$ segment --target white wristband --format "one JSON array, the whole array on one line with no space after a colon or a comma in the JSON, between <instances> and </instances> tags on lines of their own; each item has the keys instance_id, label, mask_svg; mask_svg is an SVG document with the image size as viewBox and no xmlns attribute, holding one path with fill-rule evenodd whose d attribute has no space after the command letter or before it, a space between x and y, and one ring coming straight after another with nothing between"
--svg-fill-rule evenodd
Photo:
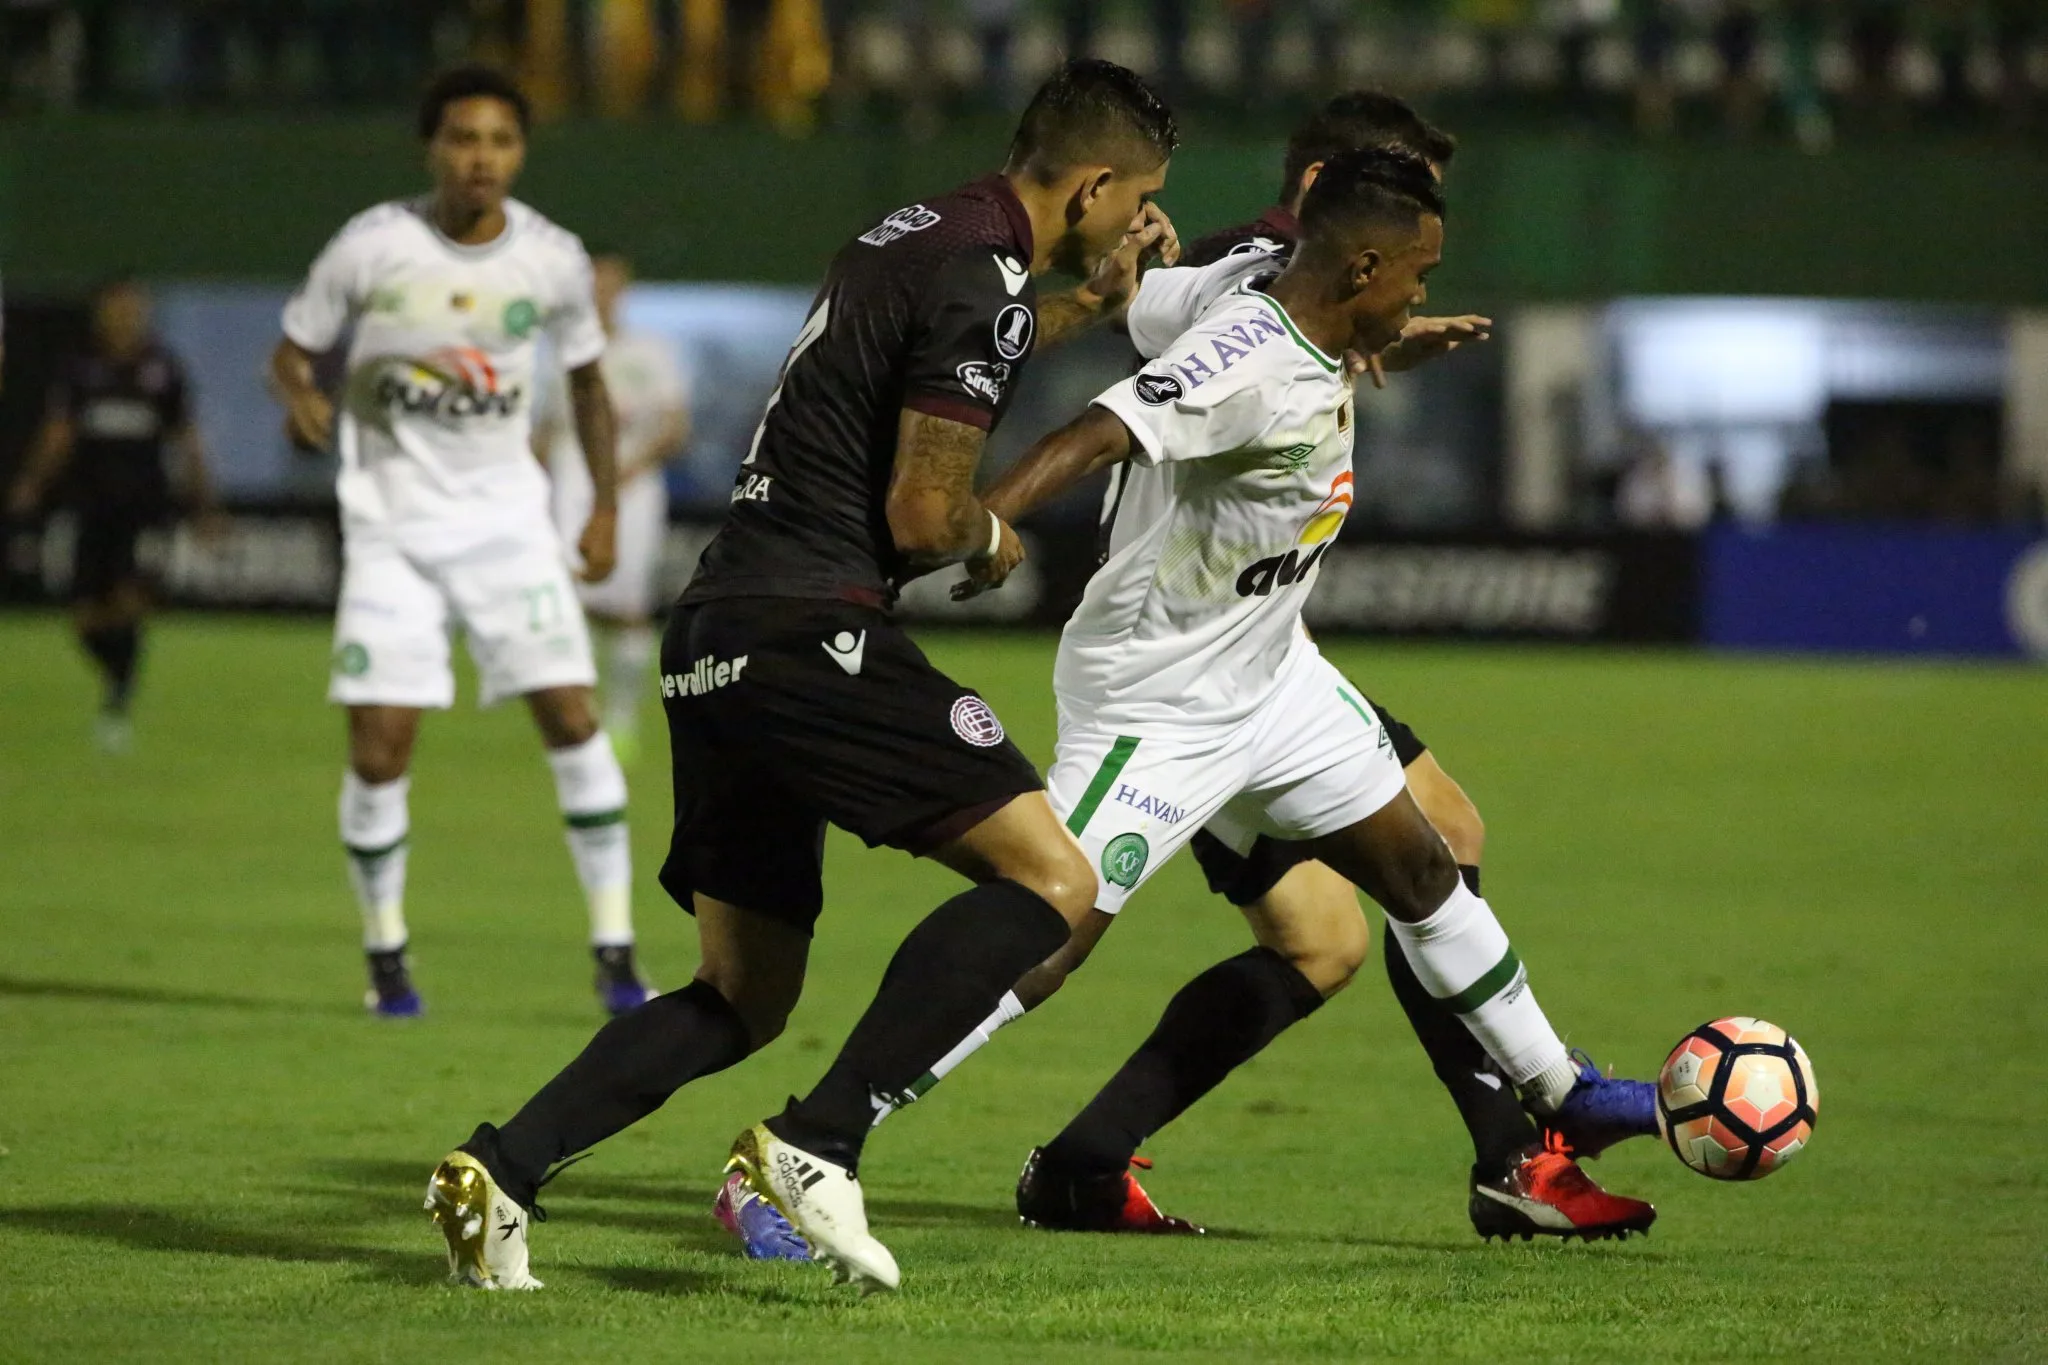
<instances>
[{"instance_id":1,"label":"white wristband","mask_svg":"<svg viewBox=\"0 0 2048 1365\"><path fill-rule=\"evenodd\" d=\"M980 556L984 558L992 558L997 554L1001 547L1003 524L998 516L990 509L988 513L991 525L991 534L989 544Z\"/></svg>"}]
</instances>

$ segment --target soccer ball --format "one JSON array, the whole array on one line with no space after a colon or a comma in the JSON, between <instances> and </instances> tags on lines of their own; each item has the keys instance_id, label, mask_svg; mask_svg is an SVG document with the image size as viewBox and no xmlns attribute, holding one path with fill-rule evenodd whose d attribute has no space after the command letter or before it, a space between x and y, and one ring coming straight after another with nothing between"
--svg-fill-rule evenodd
<instances>
[{"instance_id":1,"label":"soccer ball","mask_svg":"<svg viewBox=\"0 0 2048 1365\"><path fill-rule=\"evenodd\" d=\"M1818 1092L1812 1066L1804 1050L1782 1028L1754 1018L1737 1016L1705 1023L1681 1040L1664 1063L1658 1082L1657 1115L1660 1133L1684 1165L1713 1179L1756 1180L1782 1167L1805 1147L1817 1120Z\"/></svg>"}]
</instances>

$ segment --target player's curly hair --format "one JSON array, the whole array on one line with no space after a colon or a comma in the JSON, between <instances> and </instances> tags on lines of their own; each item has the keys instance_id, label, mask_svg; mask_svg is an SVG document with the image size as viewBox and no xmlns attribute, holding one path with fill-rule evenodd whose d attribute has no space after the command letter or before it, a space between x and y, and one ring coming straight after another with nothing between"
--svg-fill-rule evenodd
<instances>
[{"instance_id":1,"label":"player's curly hair","mask_svg":"<svg viewBox=\"0 0 2048 1365\"><path fill-rule=\"evenodd\" d=\"M431 141L439 130L447 105L459 100L476 97L489 97L503 101L514 110L522 135L530 132L531 110L528 99L511 77L496 69L481 65L465 65L444 71L433 78L422 95L417 116L417 132L422 141Z\"/></svg>"},{"instance_id":2,"label":"player's curly hair","mask_svg":"<svg viewBox=\"0 0 2048 1365\"><path fill-rule=\"evenodd\" d=\"M1429 123L1401 98L1373 90L1355 90L1333 97L1290 136L1283 165L1283 180L1276 202L1287 204L1293 200L1303 175L1312 164L1323 163L1344 152L1381 146L1408 152L1440 167L1448 165L1456 152L1456 138Z\"/></svg>"},{"instance_id":3,"label":"player's curly hair","mask_svg":"<svg viewBox=\"0 0 2048 1365\"><path fill-rule=\"evenodd\" d=\"M1304 198L1300 213L1304 244L1319 242L1330 234L1381 223L1414 226L1425 214L1443 218L1446 209L1440 186L1427 160L1401 149L1374 147L1345 151L1328 159Z\"/></svg>"},{"instance_id":4,"label":"player's curly hair","mask_svg":"<svg viewBox=\"0 0 2048 1365\"><path fill-rule=\"evenodd\" d=\"M1074 166L1091 163L1116 164L1128 156L1150 154L1154 166L1170 158L1181 138L1174 115L1166 103L1138 74L1122 66L1098 58L1070 61L1040 87L1024 112L1010 148L1008 165L1013 171L1029 168L1049 177Z\"/></svg>"}]
</instances>

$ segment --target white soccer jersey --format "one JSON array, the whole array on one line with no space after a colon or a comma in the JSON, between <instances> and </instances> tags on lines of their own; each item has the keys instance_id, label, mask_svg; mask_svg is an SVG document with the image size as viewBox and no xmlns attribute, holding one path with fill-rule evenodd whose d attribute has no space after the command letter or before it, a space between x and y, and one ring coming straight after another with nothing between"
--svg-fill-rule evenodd
<instances>
[{"instance_id":1,"label":"white soccer jersey","mask_svg":"<svg viewBox=\"0 0 2048 1365\"><path fill-rule=\"evenodd\" d=\"M1126 330L1133 347L1145 360L1158 357L1194 325L1221 298L1246 280L1278 270L1277 254L1282 245L1260 237L1206 266L1166 267L1147 270L1125 316Z\"/></svg>"},{"instance_id":2,"label":"white soccer jersey","mask_svg":"<svg viewBox=\"0 0 2048 1365\"><path fill-rule=\"evenodd\" d=\"M284 334L309 352L326 352L354 325L338 422L339 494L345 529L353 534L381 530L440 551L458 547L466 529L483 535L510 510L546 519L547 484L529 450L537 339L545 331L564 367L576 369L599 358L606 344L593 301L591 263L579 239L521 202L506 202L507 227L495 241L477 246L458 245L436 230L422 202L391 202L356 215L325 248L283 313Z\"/></svg>"},{"instance_id":3,"label":"white soccer jersey","mask_svg":"<svg viewBox=\"0 0 2048 1365\"><path fill-rule=\"evenodd\" d=\"M1313 569L1352 505L1352 391L1341 363L1306 340L1276 301L1242 281L1214 302L1195 325L1137 374L1094 400L1128 425L1137 448L1112 483L1109 559L1096 573L1062 635L1054 682L1063 710L1130 729L1230 725L1249 717L1270 696L1291 648L1307 646L1298 620Z\"/></svg>"}]
</instances>

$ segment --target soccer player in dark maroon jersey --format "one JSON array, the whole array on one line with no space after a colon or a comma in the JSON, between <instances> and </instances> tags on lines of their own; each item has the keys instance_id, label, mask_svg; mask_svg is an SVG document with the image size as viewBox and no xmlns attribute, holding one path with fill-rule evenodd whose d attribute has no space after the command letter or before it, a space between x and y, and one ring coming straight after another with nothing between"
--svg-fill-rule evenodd
<instances>
[{"instance_id":1,"label":"soccer player in dark maroon jersey","mask_svg":"<svg viewBox=\"0 0 2048 1365\"><path fill-rule=\"evenodd\" d=\"M1367 954L1371 935L1350 882L1312 857L1306 845L1261 837L1245 855L1202 831L1190 846L1214 890L1242 909L1261 948L1214 966L1183 988L1153 1035L1052 1144L1033 1152L1017 1188L1019 1212L1037 1226L1099 1231L1193 1232L1195 1224L1163 1214L1128 1169L1135 1147L1352 978ZM1382 955L1397 997L1466 1125L1475 1149L1467 1205L1481 1235L1613 1236L1644 1228L1655 1215L1651 1205L1602 1191L1565 1151L1554 1150L1463 1023L1423 988L1405 954L1395 947ZM1392 148L1421 157L1441 179L1456 143L1396 97L1362 90L1335 97L1290 137L1279 201L1252 220L1205 235L1188 246L1182 263L1201 267L1235 254L1287 258L1299 238L1297 211L1327 160L1366 148ZM1372 702L1418 805L1444 838L1476 894L1484 829L1475 806L1409 727ZM1005 1024L1048 998L1088 956L1114 917L1098 913L1085 917L1055 958L1034 971L911 1092L922 1094ZM1486 335L1487 318L1413 318L1400 342L1372 358L1375 381Z\"/></svg>"},{"instance_id":2,"label":"soccer player in dark maroon jersey","mask_svg":"<svg viewBox=\"0 0 2048 1365\"><path fill-rule=\"evenodd\" d=\"M62 361L41 426L8 501L8 513L19 518L34 513L61 479L69 484L80 517L72 590L77 638L103 674L105 693L95 732L102 749L126 750L130 739L129 710L152 593L150 577L137 556L142 536L169 523L180 506L210 522L214 514L211 487L182 364L152 334L150 297L138 281L120 277L104 284L94 297L91 347ZM167 467L166 453L176 456L176 475Z\"/></svg>"},{"instance_id":3,"label":"soccer player in dark maroon jersey","mask_svg":"<svg viewBox=\"0 0 2048 1365\"><path fill-rule=\"evenodd\" d=\"M1121 308L1148 253L1178 254L1169 223L1151 206L1179 137L1171 113L1134 73L1103 61L1075 61L1046 83L1024 113L1003 172L885 216L840 250L796 339L731 495L729 515L671 616L662 649L662 688L674 756L675 828L662 884L698 918L703 959L694 982L611 1024L502 1128L485 1124L434 1172L427 1203L447 1236L453 1270L471 1283L527 1288L525 1218L551 1166L648 1114L686 1082L732 1065L779 1034L803 984L812 927L823 905L822 858L826 824L944 863L975 884L931 913L903 942L872 1004L817 1088L735 1142L732 1168L791 1219L819 1256L868 1289L896 1287L894 1258L868 1231L855 1168L869 1126L1030 968L1056 951L1095 900L1095 871L1046 801L1038 775L980 696L936 670L888 614L900 582L955 562L1020 560L1018 537L976 499L973 481L984 439L1004 413L1036 344ZM1054 269L1086 281L1077 291L1040 301L1034 279Z\"/></svg>"}]
</instances>

